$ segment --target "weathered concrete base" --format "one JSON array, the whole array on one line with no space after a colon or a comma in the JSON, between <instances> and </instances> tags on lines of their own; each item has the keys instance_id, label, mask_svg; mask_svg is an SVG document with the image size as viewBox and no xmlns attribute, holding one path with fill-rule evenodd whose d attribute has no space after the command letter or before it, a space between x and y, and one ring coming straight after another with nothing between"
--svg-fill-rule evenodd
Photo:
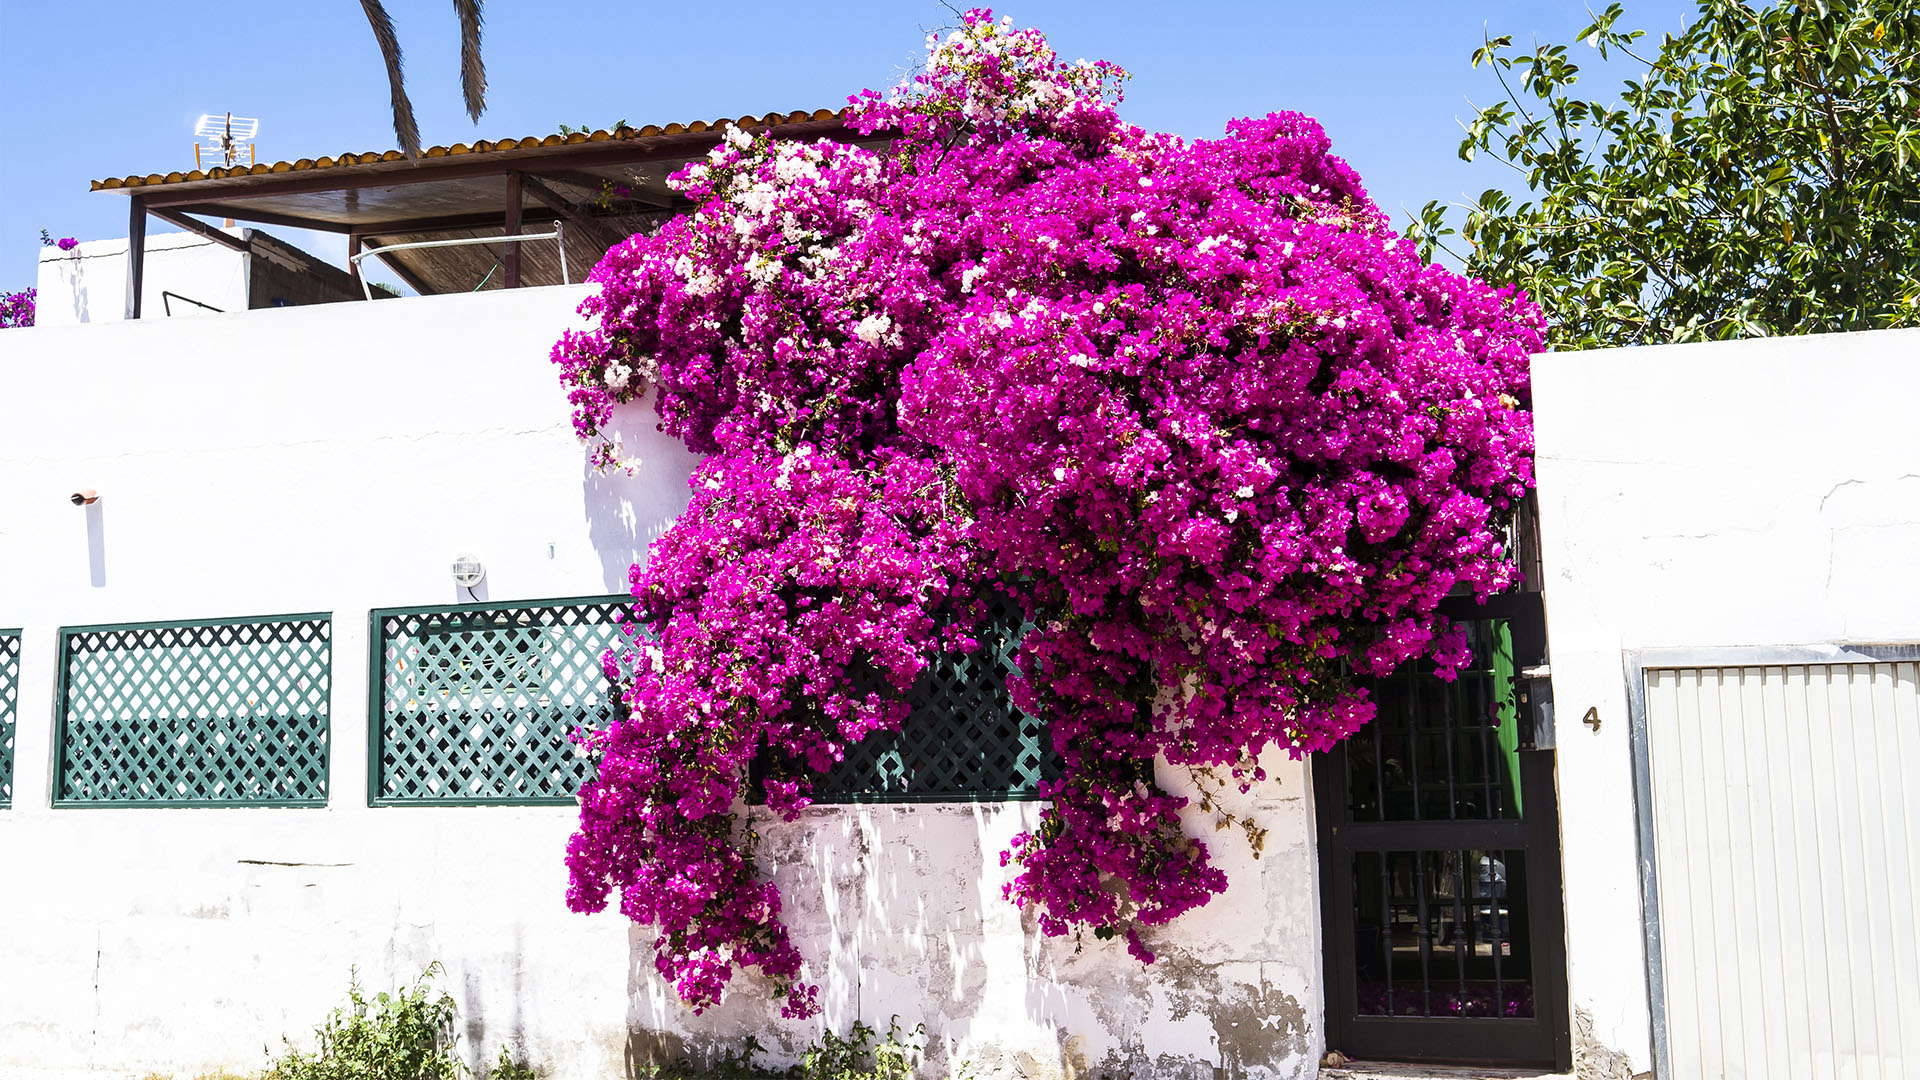
<instances>
[{"instance_id":1,"label":"weathered concrete base","mask_svg":"<svg viewBox=\"0 0 1920 1080\"><path fill-rule=\"evenodd\" d=\"M1631 1057L1626 1053L1606 1046L1596 1035L1593 1015L1586 1008L1575 1008L1573 1025L1574 1060L1578 1080L1631 1080L1636 1076Z\"/></svg>"},{"instance_id":2,"label":"weathered concrete base","mask_svg":"<svg viewBox=\"0 0 1920 1080\"><path fill-rule=\"evenodd\" d=\"M1575 1080L1570 1074L1542 1073L1535 1070L1515 1070L1381 1063L1351 1062L1341 1067L1323 1067L1319 1073L1319 1080Z\"/></svg>"}]
</instances>

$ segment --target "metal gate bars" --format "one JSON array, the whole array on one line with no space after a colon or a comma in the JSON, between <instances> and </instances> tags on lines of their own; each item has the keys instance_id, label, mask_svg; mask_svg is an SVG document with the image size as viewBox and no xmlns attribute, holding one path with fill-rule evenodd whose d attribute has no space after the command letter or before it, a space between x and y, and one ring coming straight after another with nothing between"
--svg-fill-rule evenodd
<instances>
[{"instance_id":1,"label":"metal gate bars","mask_svg":"<svg viewBox=\"0 0 1920 1080\"><path fill-rule=\"evenodd\" d=\"M1422 671L1405 671L1371 685L1377 718L1313 764L1320 835L1329 1046L1357 1058L1570 1067L1557 819L1551 750L1531 750L1516 709L1512 639L1506 620L1466 622L1476 660L1451 683Z\"/></svg>"}]
</instances>

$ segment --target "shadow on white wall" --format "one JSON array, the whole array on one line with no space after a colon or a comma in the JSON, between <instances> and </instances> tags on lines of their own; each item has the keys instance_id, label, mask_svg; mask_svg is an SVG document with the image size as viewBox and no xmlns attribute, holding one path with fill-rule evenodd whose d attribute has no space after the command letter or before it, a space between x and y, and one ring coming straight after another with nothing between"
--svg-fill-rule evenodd
<instances>
[{"instance_id":1,"label":"shadow on white wall","mask_svg":"<svg viewBox=\"0 0 1920 1080\"><path fill-rule=\"evenodd\" d=\"M98 501L85 505L90 587L103 588L107 585L106 570L106 557L104 543L104 512L102 504Z\"/></svg>"},{"instance_id":2,"label":"shadow on white wall","mask_svg":"<svg viewBox=\"0 0 1920 1080\"><path fill-rule=\"evenodd\" d=\"M642 1076L648 1064L680 1059L708 1063L754 1036L774 1063L792 1060L825 1030L844 1035L857 1019L884 1033L896 1016L904 1033L926 1024L925 1075L946 1076L966 1066L975 1076L1080 1077L1107 1075L1269 1078L1311 1075L1316 1054L1312 989L1291 969L1312 959L1257 895L1265 867L1218 847L1222 865L1233 865L1244 908L1222 919L1200 911L1148 936L1160 958L1149 968L1131 959L1118 941L1047 937L1001 893L1013 872L999 861L1014 834L1038 825L1039 803L815 806L794 823L770 822L757 810L761 863L781 888L784 919L807 963L803 978L819 986L822 1015L805 1022L781 1021L765 983L753 975L736 977L723 1004L695 1017L652 970L654 933L630 928L628 1072ZM1275 852L1290 863L1299 851Z\"/></svg>"},{"instance_id":3,"label":"shadow on white wall","mask_svg":"<svg viewBox=\"0 0 1920 1080\"><path fill-rule=\"evenodd\" d=\"M582 501L591 543L600 560L603 583L609 593L628 593L630 568L644 562L651 543L670 528L688 500L687 480L702 457L659 430L651 392L642 401L617 409L607 432L618 440L629 457L640 459L634 473L616 471L601 476L586 464L587 453L582 451Z\"/></svg>"}]
</instances>

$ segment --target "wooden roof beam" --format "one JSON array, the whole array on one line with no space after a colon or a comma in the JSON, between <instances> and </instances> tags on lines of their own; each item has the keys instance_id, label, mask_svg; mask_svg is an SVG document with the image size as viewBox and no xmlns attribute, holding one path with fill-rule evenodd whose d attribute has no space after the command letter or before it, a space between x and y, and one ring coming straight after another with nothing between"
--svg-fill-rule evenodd
<instances>
[{"instance_id":1,"label":"wooden roof beam","mask_svg":"<svg viewBox=\"0 0 1920 1080\"><path fill-rule=\"evenodd\" d=\"M150 205L180 206L205 201L341 191L363 187L392 187L454 179L501 176L510 171L541 173L613 165L691 159L703 155L721 140L719 131L701 133L518 150L456 155L408 162L396 161L278 173L249 174L215 179L108 189L145 196ZM780 124L772 130L777 138L809 138L848 130L837 120Z\"/></svg>"},{"instance_id":2,"label":"wooden roof beam","mask_svg":"<svg viewBox=\"0 0 1920 1080\"><path fill-rule=\"evenodd\" d=\"M152 216L235 251L248 254L252 247L248 241L229 235L220 229L176 211L164 208L149 206L146 211Z\"/></svg>"},{"instance_id":3,"label":"wooden roof beam","mask_svg":"<svg viewBox=\"0 0 1920 1080\"><path fill-rule=\"evenodd\" d=\"M671 192L665 195L658 195L651 192L629 187L629 194L622 199L661 210L678 211L690 210L695 205L693 201ZM556 170L542 173L546 178L586 188L597 193L603 190L603 185L616 181L577 170Z\"/></svg>"},{"instance_id":4,"label":"wooden roof beam","mask_svg":"<svg viewBox=\"0 0 1920 1080\"><path fill-rule=\"evenodd\" d=\"M365 236L384 236L486 228L501 228L505 218L500 211L412 219L389 222L368 222L355 225L353 230ZM562 215L555 210L536 207L523 211L523 221L529 224L550 223Z\"/></svg>"},{"instance_id":5,"label":"wooden roof beam","mask_svg":"<svg viewBox=\"0 0 1920 1080\"><path fill-rule=\"evenodd\" d=\"M196 202L183 205L173 205L157 208L148 203L148 212L169 221L160 211L164 209L180 215L192 213L210 217L230 217L240 221L345 234L354 231L355 226L327 221L257 210L244 205L210 204Z\"/></svg>"},{"instance_id":6,"label":"wooden roof beam","mask_svg":"<svg viewBox=\"0 0 1920 1080\"><path fill-rule=\"evenodd\" d=\"M617 245L622 239L615 230L605 226L602 222L556 192L539 178L531 175L522 176L523 190L536 200L562 215L571 223L577 224L593 242L604 250Z\"/></svg>"}]
</instances>

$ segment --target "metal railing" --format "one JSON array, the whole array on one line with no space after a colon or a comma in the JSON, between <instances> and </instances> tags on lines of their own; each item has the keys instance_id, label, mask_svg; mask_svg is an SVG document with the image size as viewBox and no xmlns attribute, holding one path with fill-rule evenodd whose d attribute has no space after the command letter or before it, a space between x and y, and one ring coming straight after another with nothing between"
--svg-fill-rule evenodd
<instances>
[{"instance_id":1,"label":"metal railing","mask_svg":"<svg viewBox=\"0 0 1920 1080\"><path fill-rule=\"evenodd\" d=\"M179 293L163 290L161 294L165 313L168 317L172 317L170 299L179 299L186 303L217 313L225 313L223 309L198 301Z\"/></svg>"},{"instance_id":2,"label":"metal railing","mask_svg":"<svg viewBox=\"0 0 1920 1080\"><path fill-rule=\"evenodd\" d=\"M350 261L357 271L361 261L370 256L379 256L399 251L503 243L518 243L551 239L557 242L563 284L571 284L565 248L564 223L556 220L552 233L506 235L494 237L479 237L413 242L381 246L350 255ZM370 284L363 272L360 277L365 299L372 300ZM393 267L382 259L383 265Z\"/></svg>"}]
</instances>

